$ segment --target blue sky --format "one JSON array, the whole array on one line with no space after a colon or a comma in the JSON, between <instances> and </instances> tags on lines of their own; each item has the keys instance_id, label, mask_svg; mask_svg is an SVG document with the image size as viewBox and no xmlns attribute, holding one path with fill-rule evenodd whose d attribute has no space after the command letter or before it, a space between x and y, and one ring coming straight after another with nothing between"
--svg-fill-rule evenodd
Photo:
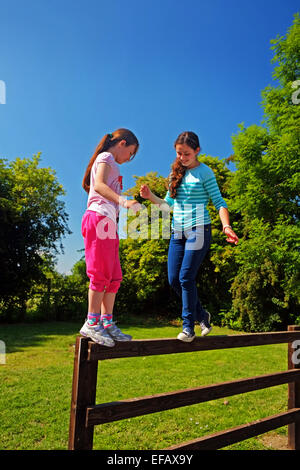
<instances>
[{"instance_id":1,"label":"blue sky","mask_svg":"<svg viewBox=\"0 0 300 470\"><path fill-rule=\"evenodd\" d=\"M140 141L140 149L134 161L120 167L124 180L124 190L134 185L133 175L143 175L152 170L167 177L174 155L173 143L179 133L185 130L192 130L198 134L203 152L223 159L232 153L231 138L237 131L239 122L248 125L262 122L261 90L272 82L270 39L285 35L298 9L298 2L291 0L255 0L246 3L236 0L110 0L0 0L0 79L6 84L6 104L0 104L0 157L13 160L17 157L30 157L38 152L42 152L41 166L53 168L67 193L64 199L69 217L69 226L73 233L64 239L65 254L58 257L57 270L67 273L81 256L77 251L83 248L80 227L87 199L81 185L83 174L94 149L104 134L123 126L134 131Z\"/></svg>"}]
</instances>

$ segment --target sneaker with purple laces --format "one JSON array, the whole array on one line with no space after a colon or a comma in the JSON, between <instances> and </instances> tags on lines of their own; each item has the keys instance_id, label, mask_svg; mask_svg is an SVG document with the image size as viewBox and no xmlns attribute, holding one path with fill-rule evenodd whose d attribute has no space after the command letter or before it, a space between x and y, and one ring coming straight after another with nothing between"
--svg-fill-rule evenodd
<instances>
[{"instance_id":1,"label":"sneaker with purple laces","mask_svg":"<svg viewBox=\"0 0 300 470\"><path fill-rule=\"evenodd\" d=\"M80 330L80 334L83 336L88 337L97 343L105 346L112 347L116 344L115 343L112 337L106 332L102 326L103 325L97 324L96 326L92 326L86 321Z\"/></svg>"},{"instance_id":2,"label":"sneaker with purple laces","mask_svg":"<svg viewBox=\"0 0 300 470\"><path fill-rule=\"evenodd\" d=\"M128 334L123 333L116 325L113 321L111 325L106 327L105 330L107 330L108 334L116 341L130 341L132 340L132 336Z\"/></svg>"}]
</instances>

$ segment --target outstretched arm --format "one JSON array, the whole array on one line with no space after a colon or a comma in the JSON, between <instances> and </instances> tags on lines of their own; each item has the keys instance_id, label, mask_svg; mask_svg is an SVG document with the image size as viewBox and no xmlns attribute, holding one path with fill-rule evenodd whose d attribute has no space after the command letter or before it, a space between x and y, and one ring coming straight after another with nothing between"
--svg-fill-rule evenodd
<instances>
[{"instance_id":1,"label":"outstretched arm","mask_svg":"<svg viewBox=\"0 0 300 470\"><path fill-rule=\"evenodd\" d=\"M228 209L222 206L219 210L219 215L222 223L223 229L223 231L227 237L226 239L229 243L233 243L237 245L239 240L237 236L231 227L230 222Z\"/></svg>"},{"instance_id":2,"label":"outstretched arm","mask_svg":"<svg viewBox=\"0 0 300 470\"><path fill-rule=\"evenodd\" d=\"M166 204L166 202L165 200L160 198L154 194L152 192L148 186L146 185L142 185L140 189L140 195L145 199L147 199L151 201L152 203L160 205L165 204Z\"/></svg>"},{"instance_id":3,"label":"outstretched arm","mask_svg":"<svg viewBox=\"0 0 300 470\"><path fill-rule=\"evenodd\" d=\"M118 194L110 188L107 184L107 179L110 171L110 167L107 163L101 162L103 163L99 163L96 174L94 189L100 194L107 199L116 203L127 209L131 208L135 211L140 210L141 206L136 200L127 200Z\"/></svg>"}]
</instances>

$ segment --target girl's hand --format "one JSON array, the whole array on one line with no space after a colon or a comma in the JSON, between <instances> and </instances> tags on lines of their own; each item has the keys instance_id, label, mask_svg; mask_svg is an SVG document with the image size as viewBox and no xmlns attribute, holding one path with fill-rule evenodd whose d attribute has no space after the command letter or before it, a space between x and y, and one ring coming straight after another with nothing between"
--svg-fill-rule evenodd
<instances>
[{"instance_id":1,"label":"girl's hand","mask_svg":"<svg viewBox=\"0 0 300 470\"><path fill-rule=\"evenodd\" d=\"M235 243L233 244L237 245L239 240L237 236L233 230L229 227L226 227L224 230L225 235L227 236L226 241L230 243Z\"/></svg>"},{"instance_id":2,"label":"girl's hand","mask_svg":"<svg viewBox=\"0 0 300 470\"><path fill-rule=\"evenodd\" d=\"M149 199L151 196L151 191L149 187L147 187L149 186L145 184L141 186L140 191L140 196L144 198L145 199Z\"/></svg>"},{"instance_id":3,"label":"girl's hand","mask_svg":"<svg viewBox=\"0 0 300 470\"><path fill-rule=\"evenodd\" d=\"M134 211L134 214L142 209L142 205L135 200L126 200L125 207Z\"/></svg>"}]
</instances>

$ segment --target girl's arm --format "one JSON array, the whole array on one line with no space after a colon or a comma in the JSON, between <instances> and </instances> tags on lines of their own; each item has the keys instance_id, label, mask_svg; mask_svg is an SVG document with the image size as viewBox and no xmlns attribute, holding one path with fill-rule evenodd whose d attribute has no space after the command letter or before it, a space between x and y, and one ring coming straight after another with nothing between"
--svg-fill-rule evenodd
<instances>
[{"instance_id":1,"label":"girl's arm","mask_svg":"<svg viewBox=\"0 0 300 470\"><path fill-rule=\"evenodd\" d=\"M237 245L239 240L235 233L232 229L230 225L229 213L227 207L224 207L223 204L226 204L221 194L213 171L209 169L208 177L204 183L204 187L208 193L213 203L217 210L219 210L219 214L222 224L223 228L223 232L227 236L226 241L233 243Z\"/></svg>"},{"instance_id":2,"label":"girl's arm","mask_svg":"<svg viewBox=\"0 0 300 470\"><path fill-rule=\"evenodd\" d=\"M140 194L144 199L148 199L149 200L153 203L159 205L166 204L166 201L153 194L149 187L146 185L142 185L140 189Z\"/></svg>"},{"instance_id":3,"label":"girl's arm","mask_svg":"<svg viewBox=\"0 0 300 470\"><path fill-rule=\"evenodd\" d=\"M106 184L110 170L110 166L106 163L102 162L104 163L99 163L96 174L94 188L100 195L109 200L115 203L120 205L125 208L132 208L136 204L140 206L136 200L129 200L131 201L125 199L114 191ZM138 210L137 207L136 205L136 210Z\"/></svg>"},{"instance_id":4,"label":"girl's arm","mask_svg":"<svg viewBox=\"0 0 300 470\"><path fill-rule=\"evenodd\" d=\"M233 243L237 245L239 240L237 236L230 226L230 222L228 209L224 207L220 207L219 212L220 219L223 227L223 231L227 237L226 241Z\"/></svg>"}]
</instances>

